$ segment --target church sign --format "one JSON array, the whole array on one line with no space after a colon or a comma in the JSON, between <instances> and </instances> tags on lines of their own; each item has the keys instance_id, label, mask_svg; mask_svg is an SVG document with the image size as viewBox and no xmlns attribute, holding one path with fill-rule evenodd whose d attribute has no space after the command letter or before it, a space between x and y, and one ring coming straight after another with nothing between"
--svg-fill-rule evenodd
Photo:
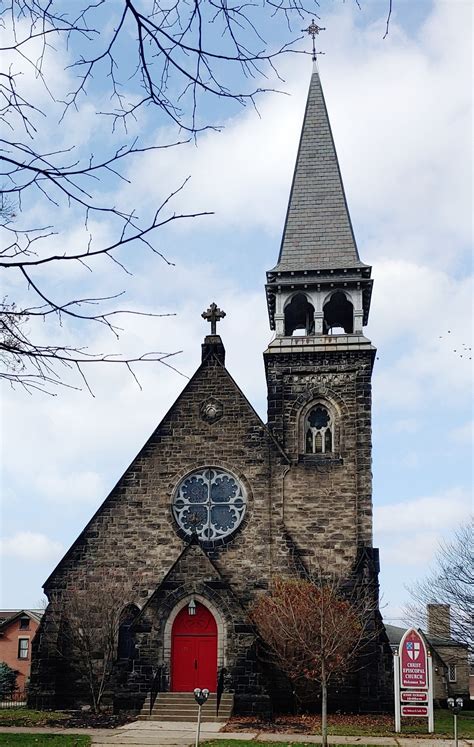
<instances>
[{"instance_id":1,"label":"church sign","mask_svg":"<svg viewBox=\"0 0 474 747\"><path fill-rule=\"evenodd\" d=\"M399 652L401 669L401 687L414 688L426 688L428 680L427 665L427 654L425 645L420 635L417 631L412 629L406 632L400 644Z\"/></svg>"},{"instance_id":2,"label":"church sign","mask_svg":"<svg viewBox=\"0 0 474 747\"><path fill-rule=\"evenodd\" d=\"M401 639L398 651L394 654L395 731L401 732L401 716L408 717L423 717L428 718L428 730L431 734L434 730L432 661L431 656L427 650L423 636L416 629L408 629Z\"/></svg>"}]
</instances>

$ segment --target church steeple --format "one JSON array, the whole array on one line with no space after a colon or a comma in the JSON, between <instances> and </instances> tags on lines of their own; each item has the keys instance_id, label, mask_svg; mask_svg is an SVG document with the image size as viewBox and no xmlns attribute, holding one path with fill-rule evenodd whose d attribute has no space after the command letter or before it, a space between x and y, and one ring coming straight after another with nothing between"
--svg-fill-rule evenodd
<instances>
[{"instance_id":1,"label":"church steeple","mask_svg":"<svg viewBox=\"0 0 474 747\"><path fill-rule=\"evenodd\" d=\"M340 169L317 65L314 62L295 169L278 261L274 269L267 273L267 294L271 329L276 329L277 336L290 336L296 330L304 330L307 336L326 334L337 328L348 333L361 333L363 325L367 323L372 283L370 279L371 269L360 260L346 199ZM331 289L340 289L340 293L325 314L323 306L332 302L328 294ZM299 289L304 297L291 300ZM289 303L294 307L285 313ZM352 313L346 304L352 304Z\"/></svg>"},{"instance_id":2,"label":"church steeple","mask_svg":"<svg viewBox=\"0 0 474 747\"><path fill-rule=\"evenodd\" d=\"M331 269L363 266L360 261L347 205L338 160L318 71L315 63L309 89L305 114L278 263L275 270L304 270Z\"/></svg>"}]
</instances>

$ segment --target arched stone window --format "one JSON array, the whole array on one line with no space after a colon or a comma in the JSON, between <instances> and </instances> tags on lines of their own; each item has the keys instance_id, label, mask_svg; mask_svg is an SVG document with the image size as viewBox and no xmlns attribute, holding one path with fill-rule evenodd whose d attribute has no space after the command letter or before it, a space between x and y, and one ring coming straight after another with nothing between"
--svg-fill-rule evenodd
<instances>
[{"instance_id":1,"label":"arched stone window","mask_svg":"<svg viewBox=\"0 0 474 747\"><path fill-rule=\"evenodd\" d=\"M323 325L323 334L337 334L339 330L348 334L352 334L354 327L354 309L353 305L342 291L337 291L331 295L329 300L323 307L324 318Z\"/></svg>"},{"instance_id":2,"label":"arched stone window","mask_svg":"<svg viewBox=\"0 0 474 747\"><path fill-rule=\"evenodd\" d=\"M292 336L294 333L308 336L314 334L314 307L309 302L303 293L298 293L292 297L290 303L284 308L285 324L285 336Z\"/></svg>"},{"instance_id":3,"label":"arched stone window","mask_svg":"<svg viewBox=\"0 0 474 747\"><path fill-rule=\"evenodd\" d=\"M305 452L308 454L329 454L333 453L334 447L334 419L330 410L322 404L316 404L306 415L304 428L305 438Z\"/></svg>"},{"instance_id":4,"label":"arched stone window","mask_svg":"<svg viewBox=\"0 0 474 747\"><path fill-rule=\"evenodd\" d=\"M133 659L135 654L135 647L132 629L132 626L139 612L138 606L129 603L123 610L121 615L118 633L117 652L117 659Z\"/></svg>"}]
</instances>

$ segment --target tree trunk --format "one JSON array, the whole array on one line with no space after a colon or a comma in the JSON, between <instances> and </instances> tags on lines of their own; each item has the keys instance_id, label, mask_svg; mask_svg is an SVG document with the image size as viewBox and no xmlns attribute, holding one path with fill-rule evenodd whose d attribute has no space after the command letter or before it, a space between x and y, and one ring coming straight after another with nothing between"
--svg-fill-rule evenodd
<instances>
[{"instance_id":1,"label":"tree trunk","mask_svg":"<svg viewBox=\"0 0 474 747\"><path fill-rule=\"evenodd\" d=\"M322 726L321 730L322 734L322 747L327 747L327 682L324 662L323 660L321 667L321 706Z\"/></svg>"}]
</instances>

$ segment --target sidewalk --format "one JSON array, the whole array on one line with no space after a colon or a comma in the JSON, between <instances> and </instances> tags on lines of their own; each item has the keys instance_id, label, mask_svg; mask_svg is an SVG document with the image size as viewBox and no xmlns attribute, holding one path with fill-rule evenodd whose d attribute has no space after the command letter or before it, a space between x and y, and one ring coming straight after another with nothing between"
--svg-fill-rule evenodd
<instances>
[{"instance_id":1,"label":"sidewalk","mask_svg":"<svg viewBox=\"0 0 474 747\"><path fill-rule=\"evenodd\" d=\"M126 745L164 747L172 746L187 747L194 744L195 732L195 725L190 723L170 722L149 722L139 721L120 727L113 734L109 733L105 739L101 734L93 738L93 747L106 747L106 745L124 746ZM208 740L253 740L263 745L267 742L300 743L305 744L321 744L321 737L308 735L273 733L258 731L224 733L219 731L223 724L203 723L200 742ZM330 744L364 744L379 745L389 747L453 747L453 740L380 737L333 736L327 739ZM459 740L459 747L474 747L474 742L470 740Z\"/></svg>"},{"instance_id":2,"label":"sidewalk","mask_svg":"<svg viewBox=\"0 0 474 747\"><path fill-rule=\"evenodd\" d=\"M154 722L136 721L113 730L97 729L78 729L35 727L0 727L0 733L63 734L86 734L92 737L93 747L106 747L111 744L117 747L133 746L138 747L190 747L194 745L195 733L195 725L191 723L171 722ZM308 735L273 733L258 731L226 733L218 732L223 724L203 723L200 742L208 740L252 740L263 745L267 742L274 742L310 744L321 744L321 737ZM418 738L401 737L339 736L328 736L328 744L375 745L390 747L453 747L454 739ZM459 747L474 747L474 740L459 739Z\"/></svg>"}]
</instances>

